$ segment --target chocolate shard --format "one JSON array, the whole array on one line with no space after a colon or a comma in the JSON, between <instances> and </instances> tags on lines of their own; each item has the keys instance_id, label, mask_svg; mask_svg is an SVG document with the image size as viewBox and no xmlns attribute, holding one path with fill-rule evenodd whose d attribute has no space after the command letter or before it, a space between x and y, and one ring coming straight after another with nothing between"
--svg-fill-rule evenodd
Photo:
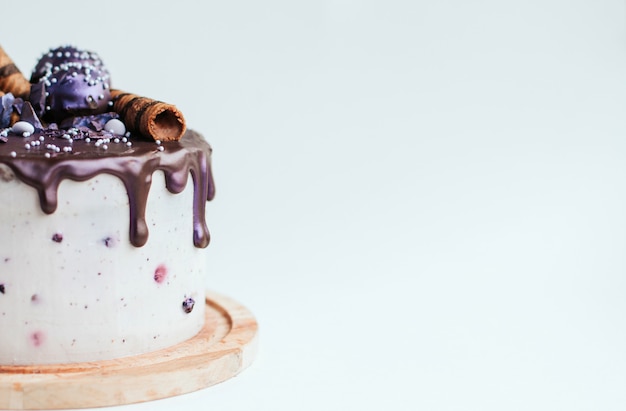
<instances>
[{"instance_id":1,"label":"chocolate shard","mask_svg":"<svg viewBox=\"0 0 626 411\"><path fill-rule=\"evenodd\" d=\"M98 114L94 115L80 116L71 117L67 118L60 123L61 128L69 128L73 127L78 128L83 128L99 132L103 129L106 123L110 120L118 117L117 113L113 112L108 112L106 113Z\"/></svg>"},{"instance_id":2,"label":"chocolate shard","mask_svg":"<svg viewBox=\"0 0 626 411\"><path fill-rule=\"evenodd\" d=\"M39 82L31 85L29 100L35 112L40 119L45 112L46 96L46 90L44 82Z\"/></svg>"},{"instance_id":3,"label":"chocolate shard","mask_svg":"<svg viewBox=\"0 0 626 411\"><path fill-rule=\"evenodd\" d=\"M42 131L43 127L41 123L30 102L23 102L20 118L21 121L25 121L29 123L34 126L35 130Z\"/></svg>"}]
</instances>

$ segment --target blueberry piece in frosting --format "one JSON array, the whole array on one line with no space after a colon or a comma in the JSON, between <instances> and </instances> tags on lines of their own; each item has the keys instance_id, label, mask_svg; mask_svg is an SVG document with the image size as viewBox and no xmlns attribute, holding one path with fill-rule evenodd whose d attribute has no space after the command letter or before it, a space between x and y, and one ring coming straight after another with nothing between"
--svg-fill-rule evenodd
<instances>
[{"instance_id":1,"label":"blueberry piece in frosting","mask_svg":"<svg viewBox=\"0 0 626 411\"><path fill-rule=\"evenodd\" d=\"M195 300L192 298L188 298L183 301L182 306L184 312L188 314L192 312L193 309L195 304Z\"/></svg>"}]
</instances>

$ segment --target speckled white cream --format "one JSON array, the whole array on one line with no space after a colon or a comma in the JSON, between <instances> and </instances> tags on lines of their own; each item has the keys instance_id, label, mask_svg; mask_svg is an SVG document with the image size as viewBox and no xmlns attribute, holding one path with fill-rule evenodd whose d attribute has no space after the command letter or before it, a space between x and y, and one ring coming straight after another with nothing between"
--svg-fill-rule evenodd
<instances>
[{"instance_id":1,"label":"speckled white cream","mask_svg":"<svg viewBox=\"0 0 626 411\"><path fill-rule=\"evenodd\" d=\"M36 191L16 178L0 181L0 284L4 284L4 293L0 293L0 365L24 365L83 362L109 359L149 352L171 346L193 337L203 326L204 318L205 250L194 247L192 234L193 188L191 181L181 194L172 194L166 190L162 172L155 172L145 214L151 235L145 246L136 248L129 241L129 210L127 193L120 180L114 176L103 174L84 182L62 181L58 194L58 207L54 214L47 215L41 211ZM167 273L161 284L155 280L155 272L160 265L166 267ZM194 309L188 314L182 308L183 301L190 297L196 301ZM62 242L53 241L55 234L62 235Z\"/></svg>"}]
</instances>

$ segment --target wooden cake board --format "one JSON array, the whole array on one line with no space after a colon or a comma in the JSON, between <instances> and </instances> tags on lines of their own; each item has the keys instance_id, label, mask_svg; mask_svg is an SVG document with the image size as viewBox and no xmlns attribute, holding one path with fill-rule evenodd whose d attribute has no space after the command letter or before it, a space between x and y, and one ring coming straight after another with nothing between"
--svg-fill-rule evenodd
<instances>
[{"instance_id":1,"label":"wooden cake board","mask_svg":"<svg viewBox=\"0 0 626 411\"><path fill-rule=\"evenodd\" d=\"M0 409L21 410L85 408L122 405L159 399L187 393L211 386L231 378L250 365L255 358L258 338L258 325L253 315L244 307L227 297L209 292L206 299L206 324L199 334L189 340L172 347L147 354L106 361L35 366L0 366Z\"/></svg>"}]
</instances>

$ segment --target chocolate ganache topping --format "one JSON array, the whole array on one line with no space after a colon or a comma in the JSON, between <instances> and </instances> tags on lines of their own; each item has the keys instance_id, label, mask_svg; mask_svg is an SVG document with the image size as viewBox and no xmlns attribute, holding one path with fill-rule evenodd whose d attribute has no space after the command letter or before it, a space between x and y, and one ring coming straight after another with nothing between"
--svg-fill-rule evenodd
<instances>
[{"instance_id":1,"label":"chocolate ganache topping","mask_svg":"<svg viewBox=\"0 0 626 411\"><path fill-rule=\"evenodd\" d=\"M210 238L205 219L205 203L213 198L215 190L210 165L211 148L200 134L189 130L180 141L158 143L146 141L136 141L129 145L121 141L110 143L106 149L91 139L74 140L71 144L72 151L56 150L50 147L69 147L70 143L65 138L46 137L41 133L36 133L29 137L11 137L0 148L0 162L10 167L21 181L35 188L38 194L42 211L51 215L56 209L58 187L63 180L84 181L103 173L117 176L123 183L128 194L130 213L130 242L137 247L143 246L148 240L148 229L145 218L146 205L153 173L158 170L164 171L167 190L175 194L183 191L191 174L194 192L193 203L193 242L196 247L203 248L208 245ZM24 147L40 140L41 136L46 145L34 144L30 150Z\"/></svg>"}]
</instances>

